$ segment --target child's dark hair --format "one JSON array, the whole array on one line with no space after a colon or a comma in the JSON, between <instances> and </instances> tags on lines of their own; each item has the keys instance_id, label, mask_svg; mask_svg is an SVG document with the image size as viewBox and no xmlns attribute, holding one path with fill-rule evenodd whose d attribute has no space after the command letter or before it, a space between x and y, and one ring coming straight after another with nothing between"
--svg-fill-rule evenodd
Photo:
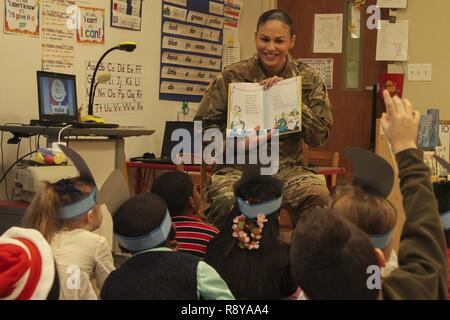
<instances>
[{"instance_id":1,"label":"child's dark hair","mask_svg":"<svg viewBox=\"0 0 450 320\"><path fill-rule=\"evenodd\" d=\"M92 181L85 181L79 178L63 179L55 183L44 182L44 187L35 197L26 211L22 225L26 228L33 228L39 231L49 243L51 242L53 235L65 225L78 218L67 220L58 219L58 211L59 207L72 204L84 198L90 194L86 189L91 189L95 186Z\"/></svg>"},{"instance_id":2,"label":"child's dark hair","mask_svg":"<svg viewBox=\"0 0 450 320\"><path fill-rule=\"evenodd\" d=\"M446 213L446 212L450 211L450 181L446 182L438 182L433 184L434 190L435 195L438 202L438 205L440 214ZM447 243L447 247L450 248L450 230L447 230L445 233Z\"/></svg>"},{"instance_id":3,"label":"child's dark hair","mask_svg":"<svg viewBox=\"0 0 450 320\"><path fill-rule=\"evenodd\" d=\"M368 276L366 268L378 264L374 248L366 234L355 225L338 214L333 209L323 208L314 208L303 214L296 228L290 254L293 275L298 284L309 298L314 300L333 299L377 299L379 295L379 290L370 290L367 285Z\"/></svg>"},{"instance_id":4,"label":"child's dark hair","mask_svg":"<svg viewBox=\"0 0 450 320\"><path fill-rule=\"evenodd\" d=\"M165 201L161 197L149 192L145 192L127 200L117 211L113 217L114 233L127 237L136 238L147 235L160 226L164 219L167 211L167 206ZM172 231L167 240L159 246L169 246L169 242L174 239L175 233ZM128 253L136 253L127 249L121 246L122 250Z\"/></svg>"},{"instance_id":5,"label":"child's dark hair","mask_svg":"<svg viewBox=\"0 0 450 320\"><path fill-rule=\"evenodd\" d=\"M379 235L383 235L393 230L395 226L397 218L396 212L393 206L385 198L378 194L364 189L356 185L350 184L346 184L336 187L331 196L331 202L330 207L334 209L339 214L351 221L370 236Z\"/></svg>"},{"instance_id":6,"label":"child's dark hair","mask_svg":"<svg viewBox=\"0 0 450 320\"><path fill-rule=\"evenodd\" d=\"M294 24L292 18L285 12L281 10L274 9L265 12L260 16L257 25L257 30L258 30L260 26L264 25L266 22L270 21L277 20L282 22L288 26L290 31L290 35L292 36L294 32Z\"/></svg>"},{"instance_id":7,"label":"child's dark hair","mask_svg":"<svg viewBox=\"0 0 450 320\"><path fill-rule=\"evenodd\" d=\"M209 245L205 260L218 271L221 276L227 283L234 296L238 299L278 299L284 296L288 296L295 291L295 285L291 277L284 277L292 280L280 285L280 275L290 275L288 248L280 242L278 235L278 224L279 210L268 216L263 230L259 249L255 250L242 249L239 245L239 240L233 237L232 225L234 219L242 214L236 205L226 217L218 237L212 240ZM236 195L253 204L270 201L280 196L280 191L271 185L258 182L250 182L238 188Z\"/></svg>"},{"instance_id":8,"label":"child's dark hair","mask_svg":"<svg viewBox=\"0 0 450 320\"><path fill-rule=\"evenodd\" d=\"M191 177L183 171L171 171L163 174L156 179L152 185L151 192L159 196L166 201L169 211L171 216L183 215L186 210L188 204L189 198L193 196L193 192L194 184Z\"/></svg>"}]
</instances>

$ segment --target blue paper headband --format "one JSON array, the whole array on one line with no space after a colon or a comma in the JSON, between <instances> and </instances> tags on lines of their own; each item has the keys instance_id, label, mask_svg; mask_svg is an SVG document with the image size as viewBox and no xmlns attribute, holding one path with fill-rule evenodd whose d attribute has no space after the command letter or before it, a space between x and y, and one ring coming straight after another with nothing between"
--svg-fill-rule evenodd
<instances>
[{"instance_id":1,"label":"blue paper headband","mask_svg":"<svg viewBox=\"0 0 450 320\"><path fill-rule=\"evenodd\" d=\"M441 222L443 226L445 231L449 231L450 229L450 211L447 211L440 216Z\"/></svg>"},{"instance_id":2,"label":"blue paper headband","mask_svg":"<svg viewBox=\"0 0 450 320\"><path fill-rule=\"evenodd\" d=\"M60 219L66 220L74 218L82 214L87 212L93 208L96 204L97 188L94 188L93 190L87 197L72 204L60 207L58 210L58 215Z\"/></svg>"},{"instance_id":3,"label":"blue paper headband","mask_svg":"<svg viewBox=\"0 0 450 320\"><path fill-rule=\"evenodd\" d=\"M383 235L373 236L369 236L369 238L371 242L374 247L383 250L387 247L390 241L393 230L391 230L391 231Z\"/></svg>"},{"instance_id":4,"label":"blue paper headband","mask_svg":"<svg viewBox=\"0 0 450 320\"><path fill-rule=\"evenodd\" d=\"M120 245L125 248L134 252L138 252L147 250L152 249L156 247L166 241L168 237L172 227L172 221L168 210L166 214L160 226L147 235L139 237L128 237L115 234Z\"/></svg>"},{"instance_id":5,"label":"blue paper headband","mask_svg":"<svg viewBox=\"0 0 450 320\"><path fill-rule=\"evenodd\" d=\"M281 207L282 203L283 197L278 198L261 204L250 205L240 198L237 198L237 202L240 212L250 219L256 219L258 214L263 214L267 216L275 212Z\"/></svg>"}]
</instances>

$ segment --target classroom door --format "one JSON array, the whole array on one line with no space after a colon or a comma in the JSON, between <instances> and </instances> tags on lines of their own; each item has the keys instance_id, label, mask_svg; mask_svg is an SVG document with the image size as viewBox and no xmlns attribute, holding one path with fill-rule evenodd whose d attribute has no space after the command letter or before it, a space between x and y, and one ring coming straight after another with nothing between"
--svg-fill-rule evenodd
<instances>
[{"instance_id":1,"label":"classroom door","mask_svg":"<svg viewBox=\"0 0 450 320\"><path fill-rule=\"evenodd\" d=\"M340 165L346 168L347 172L351 172L350 164L344 157L343 151L346 146L352 146L370 149L371 145L372 109L372 91L368 89L377 83L378 74L386 71L386 64L375 61L377 29L370 30L365 24L371 15L366 13L368 6L376 4L376 0L367 0L361 9L359 38L355 40L351 33L350 27L355 19L351 11L353 5L359 2L354 0L278 0L278 8L289 13L294 20L297 39L295 47L291 52L295 58L334 58L333 88L328 90L329 96L333 107L334 127L327 144L319 149L323 150L336 151L340 152ZM313 53L315 14L339 14L343 13L343 36L342 53ZM378 117L382 111L381 109L382 103L377 97ZM346 78L347 70L352 70ZM385 17L385 12L381 15Z\"/></svg>"}]
</instances>

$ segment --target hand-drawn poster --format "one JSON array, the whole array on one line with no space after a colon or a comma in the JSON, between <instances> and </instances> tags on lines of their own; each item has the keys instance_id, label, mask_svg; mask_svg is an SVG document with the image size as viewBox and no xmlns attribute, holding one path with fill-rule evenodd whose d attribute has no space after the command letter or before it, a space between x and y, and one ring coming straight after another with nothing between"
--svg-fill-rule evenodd
<instances>
[{"instance_id":1,"label":"hand-drawn poster","mask_svg":"<svg viewBox=\"0 0 450 320\"><path fill-rule=\"evenodd\" d=\"M34 37L39 37L39 0L4 0L4 33L8 33L31 36Z\"/></svg>"},{"instance_id":2,"label":"hand-drawn poster","mask_svg":"<svg viewBox=\"0 0 450 320\"><path fill-rule=\"evenodd\" d=\"M224 15L223 11L224 5L223 1L195 0L164 0L162 11L161 61L160 86L160 100L199 102L209 85L222 69Z\"/></svg>"},{"instance_id":3,"label":"hand-drawn poster","mask_svg":"<svg viewBox=\"0 0 450 320\"><path fill-rule=\"evenodd\" d=\"M315 14L314 27L314 42L313 53L342 53L343 25L343 14Z\"/></svg>"}]
</instances>

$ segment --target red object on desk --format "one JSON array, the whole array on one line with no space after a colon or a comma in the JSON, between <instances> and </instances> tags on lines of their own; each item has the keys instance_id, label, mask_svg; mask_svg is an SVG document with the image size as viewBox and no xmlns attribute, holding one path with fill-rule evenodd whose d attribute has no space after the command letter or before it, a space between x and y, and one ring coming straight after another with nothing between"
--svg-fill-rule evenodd
<instances>
[{"instance_id":1,"label":"red object on desk","mask_svg":"<svg viewBox=\"0 0 450 320\"><path fill-rule=\"evenodd\" d=\"M142 184L148 184L144 181L146 180L146 175L143 171L143 169L153 170L153 175L156 170L169 170L167 171L177 170L177 165L173 164L158 164L138 162L127 162L127 168L136 168L135 189L135 193L138 194L147 189L147 186ZM328 189L331 191L333 187L332 184L332 175L341 174L345 173L345 167L316 167L312 168L318 173L326 176L327 184ZM194 172L200 172L202 166L198 165L184 165L184 170ZM208 166L206 171L211 172L212 171L212 167ZM153 178L154 181L154 175Z\"/></svg>"},{"instance_id":2,"label":"red object on desk","mask_svg":"<svg viewBox=\"0 0 450 320\"><path fill-rule=\"evenodd\" d=\"M5 201L0 201L0 207L7 208L26 208L29 206L29 202L10 200L3 200Z\"/></svg>"}]
</instances>

